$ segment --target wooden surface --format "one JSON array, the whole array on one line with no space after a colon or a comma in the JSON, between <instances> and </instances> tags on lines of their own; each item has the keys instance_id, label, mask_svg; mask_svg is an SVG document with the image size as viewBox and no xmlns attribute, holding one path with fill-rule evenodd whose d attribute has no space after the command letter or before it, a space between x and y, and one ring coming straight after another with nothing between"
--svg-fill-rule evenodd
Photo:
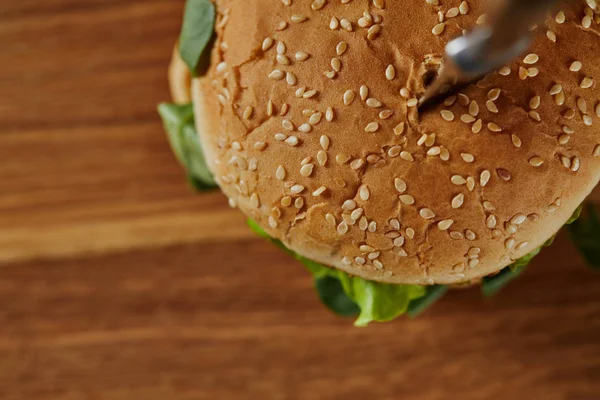
<instances>
[{"instance_id":1,"label":"wooden surface","mask_svg":"<svg viewBox=\"0 0 600 400\"><path fill-rule=\"evenodd\" d=\"M1 0L0 5L0 399L113 399L419 399L503 399L588 400L600 398L600 275L586 268L565 237L539 257L532 269L493 300L482 300L476 289L453 292L421 318L356 329L349 320L334 317L317 302L309 276L281 252L253 236L245 227L243 219L218 193L199 196L189 190L167 144L154 106L168 97L166 70L172 44L178 32L182 0Z\"/></svg>"}]
</instances>

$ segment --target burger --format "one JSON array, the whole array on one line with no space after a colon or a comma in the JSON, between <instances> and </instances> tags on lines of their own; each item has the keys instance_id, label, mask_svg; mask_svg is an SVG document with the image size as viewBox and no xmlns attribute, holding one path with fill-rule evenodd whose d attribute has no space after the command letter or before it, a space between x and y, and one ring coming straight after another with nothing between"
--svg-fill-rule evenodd
<instances>
[{"instance_id":1,"label":"burger","mask_svg":"<svg viewBox=\"0 0 600 400\"><path fill-rule=\"evenodd\" d=\"M201 190L219 186L231 205L247 215L251 228L295 257L314 275L318 293L325 304L342 315L357 315L356 325L392 320L404 313L416 315L450 288L481 283L485 295L491 295L519 274L564 225L576 221L584 201L600 181L600 4L595 0L565 2L542 24L532 27L536 39L528 53L426 111L418 109L419 100L441 67L445 43L486 20L484 1L391 0L187 0L182 29L169 72L174 103L159 106L174 151L195 187ZM584 217L571 230L589 262L599 264L600 222L596 209L585 206Z\"/></svg>"}]
</instances>

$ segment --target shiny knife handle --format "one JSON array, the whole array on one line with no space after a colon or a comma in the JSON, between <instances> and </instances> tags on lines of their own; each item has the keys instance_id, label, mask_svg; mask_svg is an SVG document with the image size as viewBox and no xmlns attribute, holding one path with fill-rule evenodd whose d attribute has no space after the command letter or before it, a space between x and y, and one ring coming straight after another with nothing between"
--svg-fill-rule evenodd
<instances>
[{"instance_id":1,"label":"shiny knife handle","mask_svg":"<svg viewBox=\"0 0 600 400\"><path fill-rule=\"evenodd\" d=\"M558 0L489 0L488 19L486 23L478 27L468 35L456 39L448 43L446 47L446 54L467 77L474 77L485 74L498 68L513 60L527 50L531 43L532 37L530 30L531 26L543 21L549 10L553 8Z\"/></svg>"},{"instance_id":2,"label":"shiny knife handle","mask_svg":"<svg viewBox=\"0 0 600 400\"><path fill-rule=\"evenodd\" d=\"M501 51L517 42L522 36L528 35L532 25L543 22L549 11L553 9L558 1L556 0L488 0L487 21L487 25L491 27L494 32L489 43L490 47L490 51Z\"/></svg>"}]
</instances>

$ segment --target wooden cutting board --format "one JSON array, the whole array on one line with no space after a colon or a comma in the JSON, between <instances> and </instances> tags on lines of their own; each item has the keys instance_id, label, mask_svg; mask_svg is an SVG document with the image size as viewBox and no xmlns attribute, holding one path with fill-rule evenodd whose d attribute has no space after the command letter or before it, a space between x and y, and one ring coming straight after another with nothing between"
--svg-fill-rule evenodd
<instances>
[{"instance_id":1,"label":"wooden cutting board","mask_svg":"<svg viewBox=\"0 0 600 400\"><path fill-rule=\"evenodd\" d=\"M404 319L363 329L353 328L351 321L333 316L317 302L309 275L282 253L250 234L240 213L229 209L220 193L197 195L188 188L166 141L154 106L169 98L165 72L180 23L183 0L1 0L0 5L0 399L117 399L421 399L546 399L590 400L600 398L600 275L587 268L565 238L538 258L531 269L496 298L483 301L477 289L454 292L417 320Z\"/></svg>"}]
</instances>

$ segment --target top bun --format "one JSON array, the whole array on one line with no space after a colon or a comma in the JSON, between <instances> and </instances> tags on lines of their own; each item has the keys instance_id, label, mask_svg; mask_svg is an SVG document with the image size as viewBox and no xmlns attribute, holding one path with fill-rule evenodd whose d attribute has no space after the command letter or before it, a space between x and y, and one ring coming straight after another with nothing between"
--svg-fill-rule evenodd
<instances>
[{"instance_id":1,"label":"top bun","mask_svg":"<svg viewBox=\"0 0 600 400\"><path fill-rule=\"evenodd\" d=\"M217 38L208 75L192 83L199 132L213 173L230 202L293 250L306 257L366 279L394 283L425 284L450 284L473 280L495 273L541 245L559 230L600 180L600 42L598 9L593 0L563 4L561 11L536 28L536 40L529 53L423 114L415 106L440 63L445 43L483 20L483 1L401 0L316 0L312 2L293 0L219 0L218 5Z\"/></svg>"}]
</instances>

